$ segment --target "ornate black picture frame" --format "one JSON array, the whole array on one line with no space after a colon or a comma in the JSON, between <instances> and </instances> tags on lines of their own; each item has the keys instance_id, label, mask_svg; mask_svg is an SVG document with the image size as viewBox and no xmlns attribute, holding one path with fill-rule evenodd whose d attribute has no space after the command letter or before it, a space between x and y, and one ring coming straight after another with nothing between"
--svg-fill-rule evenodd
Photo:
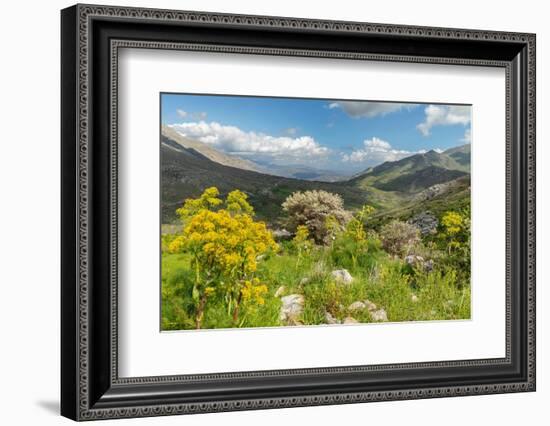
<instances>
[{"instance_id":1,"label":"ornate black picture frame","mask_svg":"<svg viewBox=\"0 0 550 426\"><path fill-rule=\"evenodd\" d=\"M535 34L517 33L222 14L86 5L76 5L61 12L62 84L62 200L61 367L61 414L75 420L85 420L240 410L529 391L535 391ZM373 365L197 375L123 378L118 377L117 329L117 54L120 47L228 52L243 54L282 55L365 60L502 67L506 73L506 195L507 199L506 232L506 354L505 358L402 364Z\"/></svg>"}]
</instances>

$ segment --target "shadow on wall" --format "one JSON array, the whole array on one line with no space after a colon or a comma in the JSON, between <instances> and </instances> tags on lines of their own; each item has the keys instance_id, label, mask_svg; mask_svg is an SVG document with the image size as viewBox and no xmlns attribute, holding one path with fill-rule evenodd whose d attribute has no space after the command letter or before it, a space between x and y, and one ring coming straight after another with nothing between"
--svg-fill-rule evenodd
<instances>
[{"instance_id":1,"label":"shadow on wall","mask_svg":"<svg viewBox=\"0 0 550 426\"><path fill-rule=\"evenodd\" d=\"M37 401L36 404L38 406L51 414L58 415L60 414L60 408L59 401L55 400L51 400L47 401Z\"/></svg>"}]
</instances>

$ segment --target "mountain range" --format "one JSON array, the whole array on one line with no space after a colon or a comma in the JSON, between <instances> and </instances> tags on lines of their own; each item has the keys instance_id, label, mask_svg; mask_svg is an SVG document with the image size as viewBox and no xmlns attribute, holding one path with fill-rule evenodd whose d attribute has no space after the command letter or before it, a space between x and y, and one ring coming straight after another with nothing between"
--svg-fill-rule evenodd
<instances>
[{"instance_id":1,"label":"mountain range","mask_svg":"<svg viewBox=\"0 0 550 426\"><path fill-rule=\"evenodd\" d=\"M332 182L346 179L346 176L330 170L326 170L305 166L307 165L281 165L270 163L260 163L232 155L225 154L213 148L202 142L190 139L179 133L171 127L163 125L161 135L166 144L171 146L176 149L184 148L189 150L193 150L211 160L217 163L228 166L277 176L309 180Z\"/></svg>"},{"instance_id":2,"label":"mountain range","mask_svg":"<svg viewBox=\"0 0 550 426\"><path fill-rule=\"evenodd\" d=\"M281 204L291 192L317 189L338 193L343 197L347 209L355 209L367 203L375 207L379 215L403 218L418 211L429 209L435 213L453 206L461 206L469 202L470 182L470 144L464 145L442 152L430 151L413 155L397 161L383 163L345 180L340 176L304 167L275 168L258 164L252 161L225 154L201 142L184 137L170 127L163 126L161 130L161 173L162 223L174 223L176 210L186 198L198 196L207 187L216 186L223 195L234 189L240 189L247 194L259 217L270 222L276 222L281 215Z\"/></svg>"}]
</instances>

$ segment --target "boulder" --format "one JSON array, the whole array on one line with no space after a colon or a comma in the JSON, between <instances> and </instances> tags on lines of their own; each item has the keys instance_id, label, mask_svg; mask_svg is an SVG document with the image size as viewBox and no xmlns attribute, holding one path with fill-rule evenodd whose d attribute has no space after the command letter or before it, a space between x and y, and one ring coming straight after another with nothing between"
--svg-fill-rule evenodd
<instances>
[{"instance_id":1,"label":"boulder","mask_svg":"<svg viewBox=\"0 0 550 426\"><path fill-rule=\"evenodd\" d=\"M334 280L338 283L346 285L350 285L353 280L353 278L349 272L345 269L340 269L342 270L335 270L331 272L331 275Z\"/></svg>"},{"instance_id":2,"label":"boulder","mask_svg":"<svg viewBox=\"0 0 550 426\"><path fill-rule=\"evenodd\" d=\"M351 317L347 317L343 320L343 324L357 324L360 322L355 319L356 318Z\"/></svg>"},{"instance_id":3,"label":"boulder","mask_svg":"<svg viewBox=\"0 0 550 426\"><path fill-rule=\"evenodd\" d=\"M348 310L352 312L356 311L360 311L366 309L367 307L365 303L361 301L357 301L355 302L354 302L348 306Z\"/></svg>"},{"instance_id":4,"label":"boulder","mask_svg":"<svg viewBox=\"0 0 550 426\"><path fill-rule=\"evenodd\" d=\"M286 296L280 298L282 303L280 313L280 321L286 325L297 325L300 323L298 319L303 312L304 304L304 296L297 294L293 294Z\"/></svg>"},{"instance_id":5,"label":"boulder","mask_svg":"<svg viewBox=\"0 0 550 426\"><path fill-rule=\"evenodd\" d=\"M380 309L378 310L369 312L373 321L379 322L383 322L388 321L387 314L385 310L384 309Z\"/></svg>"},{"instance_id":6,"label":"boulder","mask_svg":"<svg viewBox=\"0 0 550 426\"><path fill-rule=\"evenodd\" d=\"M424 270L427 272L432 272L434 267L434 263L431 259L423 263Z\"/></svg>"},{"instance_id":7,"label":"boulder","mask_svg":"<svg viewBox=\"0 0 550 426\"><path fill-rule=\"evenodd\" d=\"M413 266L424 262L424 258L423 257L418 255L410 254L411 255L407 255L404 260L408 265Z\"/></svg>"},{"instance_id":8,"label":"boulder","mask_svg":"<svg viewBox=\"0 0 550 426\"><path fill-rule=\"evenodd\" d=\"M412 294L411 297L411 301L415 303L418 302L418 296L414 294Z\"/></svg>"},{"instance_id":9,"label":"boulder","mask_svg":"<svg viewBox=\"0 0 550 426\"><path fill-rule=\"evenodd\" d=\"M325 320L327 324L340 324L340 321L336 318L332 316L329 312L325 312Z\"/></svg>"},{"instance_id":10,"label":"boulder","mask_svg":"<svg viewBox=\"0 0 550 426\"><path fill-rule=\"evenodd\" d=\"M449 185L443 184L436 184L432 186L419 193L418 197L424 200L430 200L439 195L445 192L449 187Z\"/></svg>"},{"instance_id":11,"label":"boulder","mask_svg":"<svg viewBox=\"0 0 550 426\"><path fill-rule=\"evenodd\" d=\"M377 309L377 308L376 304L375 304L369 300L365 300L364 303L368 311L373 311Z\"/></svg>"},{"instance_id":12,"label":"boulder","mask_svg":"<svg viewBox=\"0 0 550 426\"><path fill-rule=\"evenodd\" d=\"M280 240L288 240L292 238L292 234L287 230L283 228L284 229L276 229L272 231L272 234L275 239Z\"/></svg>"},{"instance_id":13,"label":"boulder","mask_svg":"<svg viewBox=\"0 0 550 426\"><path fill-rule=\"evenodd\" d=\"M414 266L423 268L425 272L432 272L434 267L434 263L432 259L425 261L423 257L418 255L410 254L411 255L407 255L404 259L405 262L412 267L414 267Z\"/></svg>"},{"instance_id":14,"label":"boulder","mask_svg":"<svg viewBox=\"0 0 550 426\"><path fill-rule=\"evenodd\" d=\"M437 232L438 220L430 211L424 211L411 218L408 222L418 228L422 236L425 236L430 234L434 234Z\"/></svg>"}]
</instances>

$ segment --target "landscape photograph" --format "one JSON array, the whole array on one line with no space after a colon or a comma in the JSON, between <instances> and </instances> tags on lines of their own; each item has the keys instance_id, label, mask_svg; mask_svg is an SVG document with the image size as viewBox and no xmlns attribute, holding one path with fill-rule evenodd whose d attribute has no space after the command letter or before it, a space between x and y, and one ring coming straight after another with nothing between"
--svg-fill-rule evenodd
<instances>
[{"instance_id":1,"label":"landscape photograph","mask_svg":"<svg viewBox=\"0 0 550 426\"><path fill-rule=\"evenodd\" d=\"M451 104L200 94L160 93L160 140L161 302L160 323L161 331L300 326L345 326L387 322L466 320L471 318L470 221L471 106Z\"/></svg>"}]
</instances>

